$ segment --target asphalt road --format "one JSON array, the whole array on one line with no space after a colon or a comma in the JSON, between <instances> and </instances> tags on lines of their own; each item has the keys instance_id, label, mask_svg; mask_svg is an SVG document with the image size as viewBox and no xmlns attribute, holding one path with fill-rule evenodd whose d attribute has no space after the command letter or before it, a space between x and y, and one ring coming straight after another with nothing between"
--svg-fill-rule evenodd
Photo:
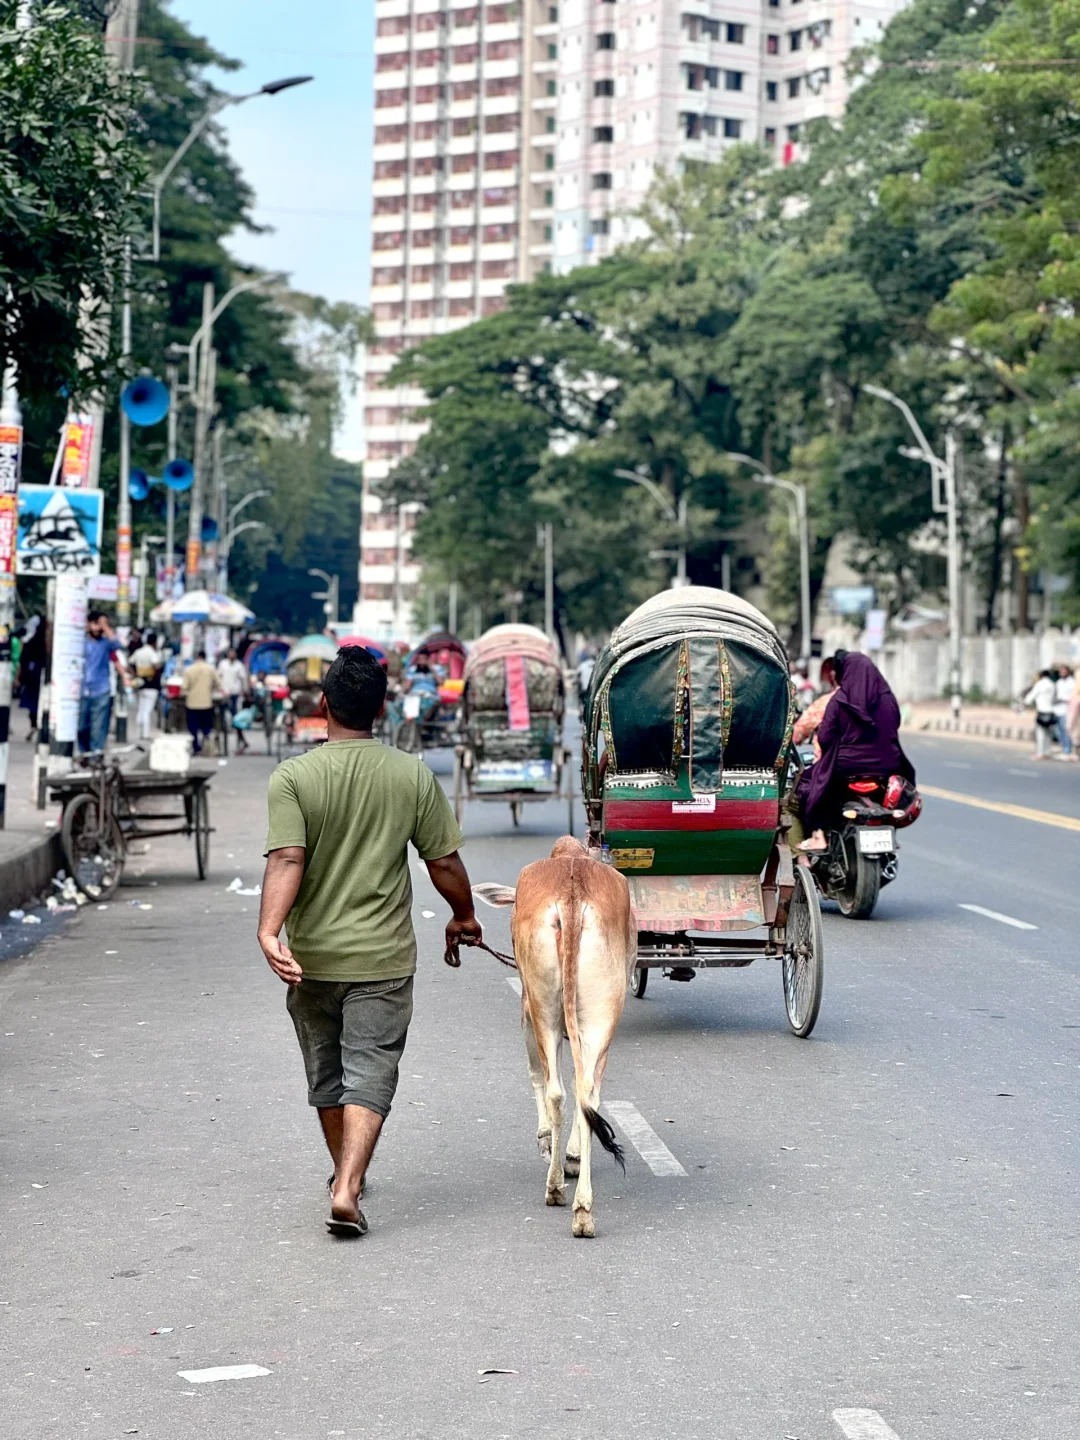
<instances>
[{"instance_id":1,"label":"asphalt road","mask_svg":"<svg viewBox=\"0 0 1080 1440\"><path fill-rule=\"evenodd\" d=\"M418 874L416 910L422 957L417 1009L397 1102L372 1171L368 1237L350 1246L323 1234L325 1161L279 985L254 946L255 898L226 892L230 881L258 882L266 759L233 760L215 781L213 876L200 886L184 841L159 842L107 910L86 909L25 954L0 959L0 1234L0 1432L6 1439L319 1440L323 1437L752 1440L1059 1440L1078 1431L1077 1081L1080 1039L1076 889L1080 832L1009 812L1009 806L1080 818L1080 766L1034 765L1016 748L920 738L910 746L926 785L1006 809L935 798L904 840L900 874L868 924L826 914L827 974L821 1021L808 1042L788 1034L775 961L675 984L654 976L644 1001L629 1000L603 1092L653 1162L628 1145L625 1180L602 1153L595 1161L597 1240L572 1240L569 1210L546 1210L512 976L483 954L451 973L439 960L443 908ZM467 817L472 878L510 881L564 829L564 807L534 808L514 834L504 807L476 806ZM177 1373L238 1364L261 1367L255 1378L192 1383ZM505 915L487 911L493 944L507 939Z\"/></svg>"}]
</instances>

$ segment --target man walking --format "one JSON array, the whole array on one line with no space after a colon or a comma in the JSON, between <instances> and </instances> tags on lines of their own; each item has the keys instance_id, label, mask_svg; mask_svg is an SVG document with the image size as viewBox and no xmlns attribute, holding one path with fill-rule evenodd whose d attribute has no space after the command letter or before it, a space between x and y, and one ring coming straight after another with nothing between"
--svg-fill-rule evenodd
<instances>
[{"instance_id":1,"label":"man walking","mask_svg":"<svg viewBox=\"0 0 1080 1440\"><path fill-rule=\"evenodd\" d=\"M195 660L183 673L182 686L186 709L187 727L192 737L194 754L201 753L204 740L208 738L213 729L214 712L213 708L214 696L218 688L218 682L215 670L208 662L204 650L199 650Z\"/></svg>"},{"instance_id":2,"label":"man walking","mask_svg":"<svg viewBox=\"0 0 1080 1440\"><path fill-rule=\"evenodd\" d=\"M228 704L231 715L235 716L248 688L248 676L246 666L238 659L236 649L230 648L225 656L219 660L216 668L219 686Z\"/></svg>"},{"instance_id":3,"label":"man walking","mask_svg":"<svg viewBox=\"0 0 1080 1440\"><path fill-rule=\"evenodd\" d=\"M272 969L288 985L287 1003L304 1059L310 1104L316 1109L334 1163L327 1230L340 1236L365 1234L368 1224L359 1206L367 1167L393 1099L411 1015L417 941L412 927L408 845L416 848L434 884L453 911L446 928L447 946L475 943L483 934L474 914L469 879L457 851L462 837L442 788L421 760L375 741L371 727L384 706L387 680L379 664L361 647L342 649L325 676L322 705L328 724L328 743L275 769L269 786L269 828L259 928L259 943Z\"/></svg>"},{"instance_id":4,"label":"man walking","mask_svg":"<svg viewBox=\"0 0 1080 1440\"><path fill-rule=\"evenodd\" d=\"M104 751L107 746L113 701L112 674L114 658L122 648L104 612L95 610L88 613L84 657L84 668L81 694L78 733L79 748L83 753Z\"/></svg>"}]
</instances>

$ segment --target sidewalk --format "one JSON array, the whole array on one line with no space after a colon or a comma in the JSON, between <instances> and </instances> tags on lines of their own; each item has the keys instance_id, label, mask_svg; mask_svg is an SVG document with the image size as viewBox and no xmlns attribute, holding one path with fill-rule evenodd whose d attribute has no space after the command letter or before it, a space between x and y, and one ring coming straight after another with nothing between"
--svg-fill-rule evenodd
<instances>
[{"instance_id":1,"label":"sidewalk","mask_svg":"<svg viewBox=\"0 0 1080 1440\"><path fill-rule=\"evenodd\" d=\"M1022 743L1030 747L1034 742L1034 717L1031 711L1018 712L1005 705L966 705L962 708L959 723L954 721L948 700L920 702L903 708L905 728L909 730L941 732L973 738Z\"/></svg>"},{"instance_id":2,"label":"sidewalk","mask_svg":"<svg viewBox=\"0 0 1080 1440\"><path fill-rule=\"evenodd\" d=\"M21 908L34 897L50 891L52 878L63 865L59 842L59 806L50 801L45 811L37 810L32 792L34 745L25 742L27 718L25 711L13 708L6 799L6 824L0 835L0 917L15 908Z\"/></svg>"}]
</instances>

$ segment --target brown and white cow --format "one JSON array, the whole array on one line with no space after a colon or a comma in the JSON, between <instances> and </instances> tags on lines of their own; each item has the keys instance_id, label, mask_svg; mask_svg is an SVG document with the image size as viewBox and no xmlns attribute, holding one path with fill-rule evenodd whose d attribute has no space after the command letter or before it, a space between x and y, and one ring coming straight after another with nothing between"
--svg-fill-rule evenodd
<instances>
[{"instance_id":1,"label":"brown and white cow","mask_svg":"<svg viewBox=\"0 0 1080 1440\"><path fill-rule=\"evenodd\" d=\"M623 1153L608 1122L599 1113L600 1089L609 1050L622 1010L636 958L637 936L627 881L619 872L591 857L577 839L564 837L555 843L550 857L524 867L516 888L489 884L474 886L475 893L491 905L513 905L511 924L515 956L522 983L523 1015L529 1070L537 1106L539 1151L549 1162L546 1184L546 1204L565 1205L566 1197L561 1142L564 1100L559 1062L563 1037L568 1037L574 1063L577 1109L567 1151L565 1174L579 1174L573 1205L573 1235L587 1238L595 1235L591 1173L591 1141L593 1134L624 1169Z\"/></svg>"}]
</instances>

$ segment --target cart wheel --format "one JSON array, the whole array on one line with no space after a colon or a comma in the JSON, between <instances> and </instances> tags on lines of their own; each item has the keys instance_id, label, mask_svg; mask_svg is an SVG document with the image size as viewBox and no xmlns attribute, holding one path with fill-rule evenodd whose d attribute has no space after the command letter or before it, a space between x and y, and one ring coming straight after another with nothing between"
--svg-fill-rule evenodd
<instances>
[{"instance_id":1,"label":"cart wheel","mask_svg":"<svg viewBox=\"0 0 1080 1440\"><path fill-rule=\"evenodd\" d=\"M97 794L84 793L73 798L64 809L61 834L61 845L68 870L80 890L93 899L106 900L115 893L123 873L126 849L120 826L114 815L109 814L103 826Z\"/></svg>"},{"instance_id":2,"label":"cart wheel","mask_svg":"<svg viewBox=\"0 0 1080 1440\"><path fill-rule=\"evenodd\" d=\"M631 978L630 989L635 998L641 999L645 996L648 980L648 970L645 966L637 965L634 970Z\"/></svg>"},{"instance_id":3,"label":"cart wheel","mask_svg":"<svg viewBox=\"0 0 1080 1440\"><path fill-rule=\"evenodd\" d=\"M512 801L510 805L512 821L515 828L520 826L523 813L523 802L519 801Z\"/></svg>"},{"instance_id":4,"label":"cart wheel","mask_svg":"<svg viewBox=\"0 0 1080 1440\"><path fill-rule=\"evenodd\" d=\"M456 753L454 764L453 789L453 808L456 822L461 825L464 814L464 770L462 756Z\"/></svg>"},{"instance_id":5,"label":"cart wheel","mask_svg":"<svg viewBox=\"0 0 1080 1440\"><path fill-rule=\"evenodd\" d=\"M809 869L798 864L795 868L795 886L789 910L782 969L785 1004L789 1023L794 1034L802 1038L808 1037L815 1025L821 1003L824 964L823 949L823 934L817 889Z\"/></svg>"},{"instance_id":6,"label":"cart wheel","mask_svg":"<svg viewBox=\"0 0 1080 1440\"><path fill-rule=\"evenodd\" d=\"M205 786L201 786L194 794L194 822L196 857L199 880L205 880L208 872L211 828L210 824L208 794Z\"/></svg>"},{"instance_id":7,"label":"cart wheel","mask_svg":"<svg viewBox=\"0 0 1080 1440\"><path fill-rule=\"evenodd\" d=\"M573 837L575 824L575 800L573 778L572 772L568 771L567 798L567 834Z\"/></svg>"},{"instance_id":8,"label":"cart wheel","mask_svg":"<svg viewBox=\"0 0 1080 1440\"><path fill-rule=\"evenodd\" d=\"M421 749L421 739L419 726L415 720L404 720L398 728L395 741L396 747L406 753L419 754Z\"/></svg>"}]
</instances>

